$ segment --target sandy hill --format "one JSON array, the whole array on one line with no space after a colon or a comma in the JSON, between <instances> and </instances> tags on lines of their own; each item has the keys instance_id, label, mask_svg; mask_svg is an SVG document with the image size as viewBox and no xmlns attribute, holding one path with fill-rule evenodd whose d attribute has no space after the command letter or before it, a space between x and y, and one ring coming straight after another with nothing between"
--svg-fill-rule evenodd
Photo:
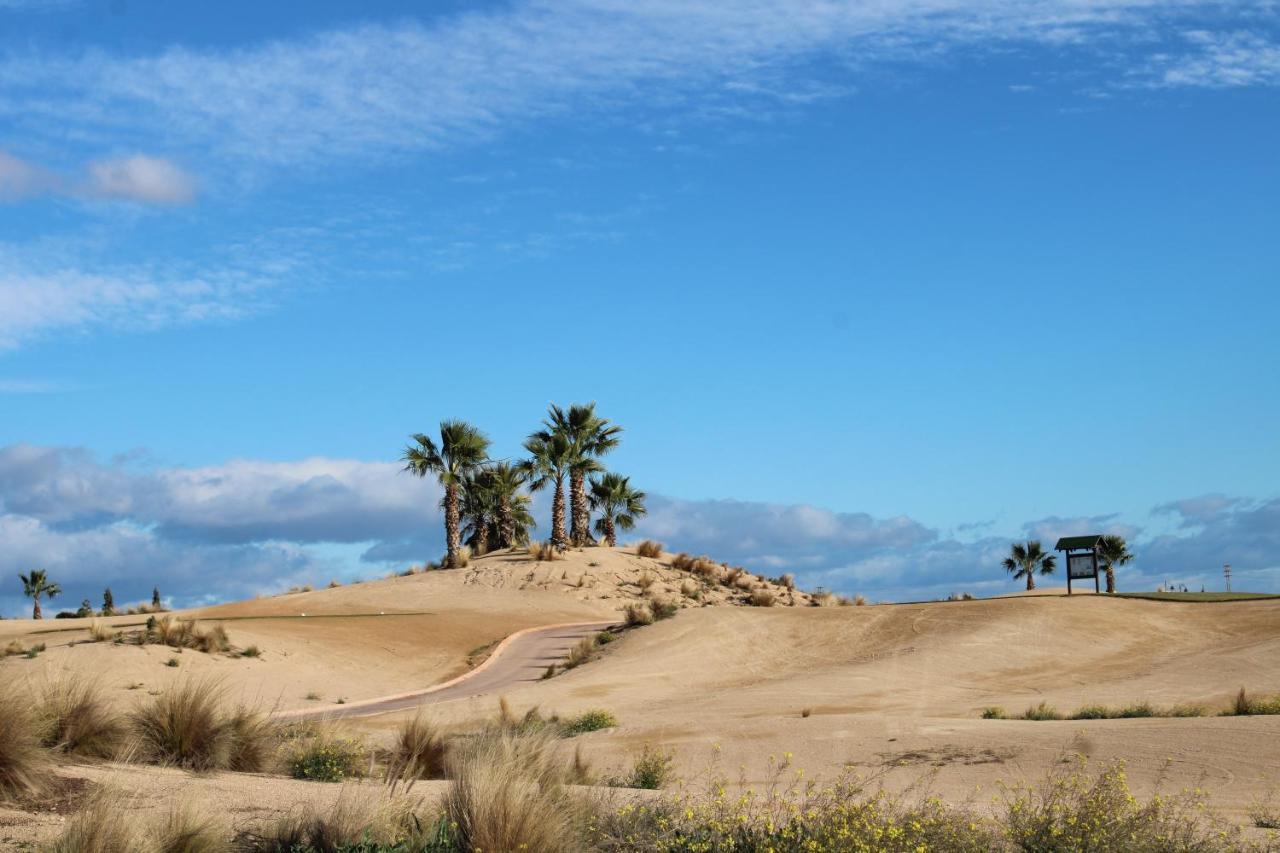
<instances>
[{"instance_id":1,"label":"sandy hill","mask_svg":"<svg viewBox=\"0 0 1280 853\"><path fill-rule=\"evenodd\" d=\"M808 606L809 595L708 560L693 570L672 569L670 553L659 559L638 557L632 548L573 549L552 562L532 560L525 551L500 551L472 561L466 569L426 572L272 596L169 614L173 619L194 619L201 625L223 624L236 653L255 646L262 654L256 657L174 650L166 646L88 642L91 619L0 620L0 649L13 642L26 649L43 642L47 650L33 660L14 655L0 662L0 677L41 678L56 672L80 672L102 679L112 695L122 702L134 701L135 691L159 690L176 678L209 676L221 680L231 699L288 709L341 699L354 701L427 686L467 672L503 637L522 629L546 624L621 619L625 605L661 599L686 609L749 603L751 593L768 592L779 606ZM100 624L132 636L144 628L146 614L97 620Z\"/></svg>"}]
</instances>

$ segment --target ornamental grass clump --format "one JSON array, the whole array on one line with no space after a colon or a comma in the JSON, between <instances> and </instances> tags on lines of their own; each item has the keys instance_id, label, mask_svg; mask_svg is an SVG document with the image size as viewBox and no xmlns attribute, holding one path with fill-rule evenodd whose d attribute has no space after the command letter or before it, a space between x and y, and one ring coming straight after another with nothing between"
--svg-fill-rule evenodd
<instances>
[{"instance_id":1,"label":"ornamental grass clump","mask_svg":"<svg viewBox=\"0 0 1280 853\"><path fill-rule=\"evenodd\" d=\"M560 726L560 731L563 737L571 737L618 726L617 718L609 711L602 709L592 709L562 722Z\"/></svg>"},{"instance_id":2,"label":"ornamental grass clump","mask_svg":"<svg viewBox=\"0 0 1280 853\"><path fill-rule=\"evenodd\" d=\"M399 784L404 783L408 792L417 780L444 778L448 746L440 730L425 713L421 712L400 724L397 731L387 762L384 778L394 791Z\"/></svg>"},{"instance_id":3,"label":"ornamental grass clump","mask_svg":"<svg viewBox=\"0 0 1280 853\"><path fill-rule=\"evenodd\" d=\"M97 759L111 759L120 754L129 731L124 719L111 710L99 684L74 675L67 675L47 682L40 691L35 708L35 716L43 746L59 753Z\"/></svg>"},{"instance_id":4,"label":"ornamental grass clump","mask_svg":"<svg viewBox=\"0 0 1280 853\"><path fill-rule=\"evenodd\" d=\"M652 612L647 605L634 603L627 605L624 609L624 616L625 624L629 627L637 627L649 625L654 621Z\"/></svg>"},{"instance_id":5,"label":"ornamental grass clump","mask_svg":"<svg viewBox=\"0 0 1280 853\"><path fill-rule=\"evenodd\" d=\"M52 765L49 755L42 746L39 723L30 708L30 701L9 683L0 685L0 746L0 801L39 794L49 785Z\"/></svg>"},{"instance_id":6,"label":"ornamental grass clump","mask_svg":"<svg viewBox=\"0 0 1280 853\"><path fill-rule=\"evenodd\" d=\"M325 782L340 782L362 776L367 759L367 752L362 742L354 738L343 736L334 726L323 724L306 724L294 728L286 735L285 764L289 774L296 779Z\"/></svg>"}]
</instances>

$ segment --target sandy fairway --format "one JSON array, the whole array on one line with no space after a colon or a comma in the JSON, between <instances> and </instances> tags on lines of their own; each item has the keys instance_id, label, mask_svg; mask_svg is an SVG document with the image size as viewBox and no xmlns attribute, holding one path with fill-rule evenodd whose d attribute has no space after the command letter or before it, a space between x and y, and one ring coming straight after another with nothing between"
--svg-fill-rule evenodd
<instances>
[{"instance_id":1,"label":"sandy fairway","mask_svg":"<svg viewBox=\"0 0 1280 853\"><path fill-rule=\"evenodd\" d=\"M1251 802L1280 784L1280 717L1221 717L1041 722L981 719L982 708L1000 705L1013 714L1042 701L1068 712L1086 704L1202 704L1216 712L1243 686L1261 693L1280 693L1280 599L1205 605L1042 593L966 602L854 607L710 607L688 597L675 618L629 632L590 663L547 680L488 681L483 694L432 704L430 714L460 731L494 715L501 694L519 711L537 705L547 714L607 708L621 721L618 728L582 736L577 742L599 771L622 768L643 743L672 749L682 776L696 780L714 758L726 773L757 784L768 776L769 757L791 752L794 766L827 778L846 770L882 777L895 786L926 782L932 791L955 801L989 804L997 782L1037 778L1071 752L1097 759L1125 758L1137 791L1203 786L1222 813L1240 821ZM50 648L34 660L8 658L0 666L7 688L65 671L99 675L121 706L186 675L221 677L229 695L284 709L310 709L341 696L351 702L411 691L455 677L484 656L471 654L518 630L548 623L615 621L622 605L643 598L636 575L654 573L671 596L686 577L621 550L590 549L551 564L534 564L508 555L479 561L471 570L434 573L209 608L194 615L224 623L235 646L260 645L260 660L105 643L67 645L87 635L84 623L0 621L0 642L45 640ZM267 809L261 791L279 789L280 802L333 795L334 787L256 776L241 789L233 776L177 776L183 787L235 802L255 816ZM346 721L372 741L384 739L407 710ZM158 778L154 769L71 768L69 772L98 779L115 772ZM9 813L1 838L49 824ZM117 623L137 625L139 617L119 617Z\"/></svg>"}]
</instances>

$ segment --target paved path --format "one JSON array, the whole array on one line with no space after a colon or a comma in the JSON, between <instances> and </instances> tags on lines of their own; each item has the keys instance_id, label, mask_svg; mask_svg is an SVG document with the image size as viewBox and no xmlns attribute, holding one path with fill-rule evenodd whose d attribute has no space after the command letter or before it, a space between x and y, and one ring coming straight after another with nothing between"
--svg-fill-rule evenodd
<instances>
[{"instance_id":1,"label":"paved path","mask_svg":"<svg viewBox=\"0 0 1280 853\"><path fill-rule=\"evenodd\" d=\"M560 624L523 630L507 637L479 667L450 681L414 692L344 704L279 712L274 717L284 720L308 720L361 717L408 709L424 705L500 692L540 680L550 664L563 662L574 645L584 638L619 623L603 622Z\"/></svg>"}]
</instances>

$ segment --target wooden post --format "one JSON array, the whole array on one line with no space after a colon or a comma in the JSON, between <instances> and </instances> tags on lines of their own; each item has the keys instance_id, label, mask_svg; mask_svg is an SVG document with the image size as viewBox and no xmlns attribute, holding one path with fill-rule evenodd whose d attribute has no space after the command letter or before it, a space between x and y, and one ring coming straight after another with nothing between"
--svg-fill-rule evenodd
<instances>
[{"instance_id":1,"label":"wooden post","mask_svg":"<svg viewBox=\"0 0 1280 853\"><path fill-rule=\"evenodd\" d=\"M1067 577L1068 593L1069 597L1072 593L1071 551L1068 549L1066 552L1065 562L1065 566Z\"/></svg>"}]
</instances>

